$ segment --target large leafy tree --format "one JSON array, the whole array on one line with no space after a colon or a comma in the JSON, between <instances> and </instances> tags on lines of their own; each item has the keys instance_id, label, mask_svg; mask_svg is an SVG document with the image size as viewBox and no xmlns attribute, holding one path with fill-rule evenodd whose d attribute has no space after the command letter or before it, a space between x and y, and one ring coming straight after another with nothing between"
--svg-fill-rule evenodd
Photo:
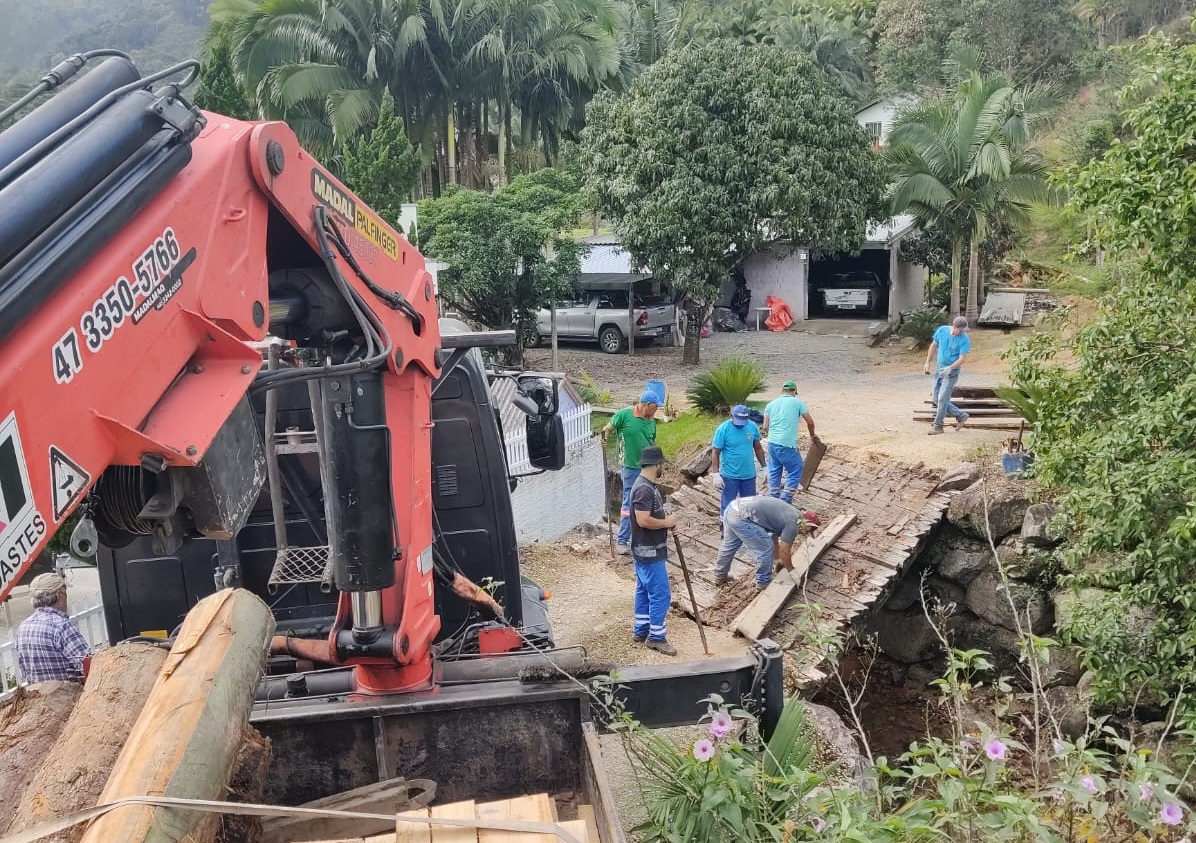
<instances>
[{"instance_id":1,"label":"large leafy tree","mask_svg":"<svg viewBox=\"0 0 1196 843\"><path fill-rule=\"evenodd\" d=\"M892 177L891 204L894 213L912 213L923 229L932 229L951 241L951 315L960 315L963 250L968 249L969 278L966 315L973 320L978 314L979 248L993 224L1026 225L1032 203L1049 198L1046 161L1031 142L1034 126L1055 110L1057 99L1051 88L1014 88L1002 74L981 74L972 69L950 95L920 103L900 114L892 129L884 155Z\"/></svg>"},{"instance_id":2,"label":"large leafy tree","mask_svg":"<svg viewBox=\"0 0 1196 843\"><path fill-rule=\"evenodd\" d=\"M853 108L836 84L806 57L781 48L718 43L678 50L648 69L622 97L607 96L595 101L582 137L582 164L589 190L635 260L689 296L685 362L699 363L699 328L725 277L746 256L771 239L832 253L859 249L867 221L880 213L882 188L881 166L853 115Z\"/></svg>"},{"instance_id":3,"label":"large leafy tree","mask_svg":"<svg viewBox=\"0 0 1196 843\"><path fill-rule=\"evenodd\" d=\"M412 146L394 112L394 104L389 95L384 98L379 119L368 137L359 138L346 144L343 151L343 173L346 184L391 225L397 225L404 202L419 179L421 164L418 153Z\"/></svg>"},{"instance_id":4,"label":"large leafy tree","mask_svg":"<svg viewBox=\"0 0 1196 843\"><path fill-rule=\"evenodd\" d=\"M1099 304L1097 315L1082 327L1061 333L1040 332L1016 352L1012 368L1013 382L1035 398L1037 419L1033 442L1038 476L1043 483L1063 490L1062 511L1071 530L1066 558L1078 584L1103 586L1112 592L1088 592L1066 631L1083 645L1088 666L1096 668L1096 688L1107 702L1169 704L1184 692L1181 709L1188 726L1196 726L1196 708L1190 691L1196 686L1196 348L1196 214L1192 213L1196 167L1192 133L1196 120L1196 48L1156 38L1139 48L1139 75L1124 93L1128 101L1141 103L1126 112L1127 140L1115 142L1103 157L1072 170L1066 180L1076 210L1084 212L1111 261L1138 264Z\"/></svg>"},{"instance_id":5,"label":"large leafy tree","mask_svg":"<svg viewBox=\"0 0 1196 843\"><path fill-rule=\"evenodd\" d=\"M232 62L231 51L227 37L217 37L210 45L203 59L199 80L195 95L195 102L200 108L235 119L250 120L257 116L254 106L235 70Z\"/></svg>"},{"instance_id":6,"label":"large leafy tree","mask_svg":"<svg viewBox=\"0 0 1196 843\"><path fill-rule=\"evenodd\" d=\"M473 322L493 329L516 327L521 341L534 328L535 312L575 282L580 272L581 245L566 234L577 224L584 207L577 180L557 170L545 169L515 179L493 194L467 189L451 189L439 198L419 202L418 243L424 253L450 265L438 274L439 294Z\"/></svg>"}]
</instances>

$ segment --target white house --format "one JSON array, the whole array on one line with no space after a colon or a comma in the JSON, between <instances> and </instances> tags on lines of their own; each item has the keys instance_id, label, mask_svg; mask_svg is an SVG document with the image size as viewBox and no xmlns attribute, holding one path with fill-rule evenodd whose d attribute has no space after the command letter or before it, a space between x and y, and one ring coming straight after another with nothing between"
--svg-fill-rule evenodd
<instances>
[{"instance_id":1,"label":"white house","mask_svg":"<svg viewBox=\"0 0 1196 843\"><path fill-rule=\"evenodd\" d=\"M873 140L874 148L879 148L885 144L897 115L900 111L916 102L916 98L908 95L883 98L873 101L856 113L857 122L866 129Z\"/></svg>"}]
</instances>

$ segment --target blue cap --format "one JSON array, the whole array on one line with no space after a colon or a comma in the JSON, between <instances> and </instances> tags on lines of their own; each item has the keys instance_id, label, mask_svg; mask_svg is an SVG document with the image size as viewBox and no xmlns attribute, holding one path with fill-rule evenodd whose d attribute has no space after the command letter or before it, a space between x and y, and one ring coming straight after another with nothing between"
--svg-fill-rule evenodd
<instances>
[{"instance_id":1,"label":"blue cap","mask_svg":"<svg viewBox=\"0 0 1196 843\"><path fill-rule=\"evenodd\" d=\"M744 405L737 405L731 409L731 418L734 425L738 427L744 426L750 419L750 412L748 407Z\"/></svg>"},{"instance_id":2,"label":"blue cap","mask_svg":"<svg viewBox=\"0 0 1196 843\"><path fill-rule=\"evenodd\" d=\"M646 391L640 396L639 403L645 404L650 403L659 406L661 402L656 393L650 391Z\"/></svg>"}]
</instances>

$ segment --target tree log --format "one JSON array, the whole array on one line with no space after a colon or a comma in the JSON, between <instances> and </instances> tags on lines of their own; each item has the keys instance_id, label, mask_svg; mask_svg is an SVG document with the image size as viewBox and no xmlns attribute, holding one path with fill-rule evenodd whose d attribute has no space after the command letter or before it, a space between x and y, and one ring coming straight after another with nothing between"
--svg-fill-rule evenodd
<instances>
[{"instance_id":1,"label":"tree log","mask_svg":"<svg viewBox=\"0 0 1196 843\"><path fill-rule=\"evenodd\" d=\"M7 827L8 832L23 830L95 805L119 753L146 701L166 658L166 651L150 644L129 642L100 650L93 659L83 693L52 748L33 775ZM42 838L50 843L76 843L83 835L83 826L77 826L58 835Z\"/></svg>"},{"instance_id":2,"label":"tree log","mask_svg":"<svg viewBox=\"0 0 1196 843\"><path fill-rule=\"evenodd\" d=\"M261 803L272 759L271 742L251 726L246 725L243 734L225 801L248 803ZM262 838L262 818L253 816L230 814L204 814L196 826L184 839L182 843L256 843Z\"/></svg>"},{"instance_id":3,"label":"tree log","mask_svg":"<svg viewBox=\"0 0 1196 843\"><path fill-rule=\"evenodd\" d=\"M17 689L12 696L0 709L0 805L9 808L17 803L45 757L49 754L82 691L81 685L74 682L45 682ZM8 823L8 817L0 816L0 834Z\"/></svg>"},{"instance_id":4,"label":"tree log","mask_svg":"<svg viewBox=\"0 0 1196 843\"><path fill-rule=\"evenodd\" d=\"M225 798L268 646L274 630L274 620L267 605L249 591L227 589L201 600L188 614L147 701L128 738L98 801L108 802L130 796L149 795L210 800ZM83 843L176 843L197 827L201 819L198 813L130 804L92 821L82 838Z\"/></svg>"}]
</instances>

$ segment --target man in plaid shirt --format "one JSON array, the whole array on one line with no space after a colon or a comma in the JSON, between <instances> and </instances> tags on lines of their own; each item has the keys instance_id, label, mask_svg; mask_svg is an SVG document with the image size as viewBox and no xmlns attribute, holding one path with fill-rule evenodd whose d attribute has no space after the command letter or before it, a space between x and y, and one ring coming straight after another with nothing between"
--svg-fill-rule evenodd
<instances>
[{"instance_id":1,"label":"man in plaid shirt","mask_svg":"<svg viewBox=\"0 0 1196 843\"><path fill-rule=\"evenodd\" d=\"M19 625L16 637L18 667L25 682L31 684L48 681L83 681L83 662L90 649L85 639L70 621L67 611L66 583L58 574L49 573L36 576L30 585L30 595L34 610L33 614Z\"/></svg>"}]
</instances>

